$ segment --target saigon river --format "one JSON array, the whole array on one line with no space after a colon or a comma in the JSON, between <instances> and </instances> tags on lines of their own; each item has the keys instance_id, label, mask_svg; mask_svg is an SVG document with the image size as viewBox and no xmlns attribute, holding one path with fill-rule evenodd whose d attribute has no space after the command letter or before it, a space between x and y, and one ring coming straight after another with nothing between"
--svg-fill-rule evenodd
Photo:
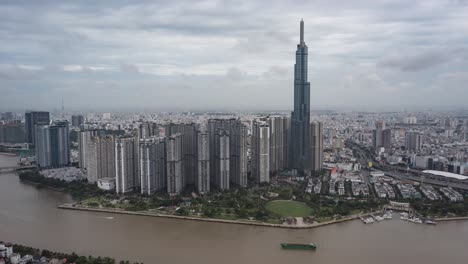
<instances>
[{"instance_id":1,"label":"saigon river","mask_svg":"<svg viewBox=\"0 0 468 264\"><path fill-rule=\"evenodd\" d=\"M370 264L420 263L429 264L448 263L455 264L467 263L468 255L468 221L453 221L441 222L436 226L420 225L402 221L395 216L393 220L366 225L357 220L311 229L299 230L182 220L58 209L58 205L72 201L66 194L45 188L39 190L34 186L21 183L15 173L1 173L0 178L0 240L23 244L38 248L70 253L75 252L84 255L105 256L142 262L147 264L156 263L222 263L226 264L249 263L302 263L335 264L349 263ZM280 242L317 243L318 247L316 251L303 251L281 250ZM0 167L15 166L19 157L0 155Z\"/></svg>"}]
</instances>

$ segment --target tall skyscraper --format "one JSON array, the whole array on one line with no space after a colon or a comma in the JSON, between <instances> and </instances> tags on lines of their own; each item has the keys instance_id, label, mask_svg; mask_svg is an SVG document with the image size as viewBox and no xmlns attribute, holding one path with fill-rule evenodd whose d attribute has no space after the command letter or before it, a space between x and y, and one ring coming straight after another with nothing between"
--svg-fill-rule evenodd
<instances>
[{"instance_id":1,"label":"tall skyscraper","mask_svg":"<svg viewBox=\"0 0 468 264\"><path fill-rule=\"evenodd\" d=\"M106 178L115 178L115 140L114 136L110 135L105 135L101 136L92 136L90 140L87 142L86 155L85 157L86 161L87 176L88 182L93 183L99 179Z\"/></svg>"},{"instance_id":2,"label":"tall skyscraper","mask_svg":"<svg viewBox=\"0 0 468 264\"><path fill-rule=\"evenodd\" d=\"M210 173L209 169L210 169L209 137L207 132L198 132L197 137L197 157L198 161L197 166L197 175L195 185L196 188L199 193L206 193L210 191Z\"/></svg>"},{"instance_id":3,"label":"tall skyscraper","mask_svg":"<svg viewBox=\"0 0 468 264\"><path fill-rule=\"evenodd\" d=\"M182 171L182 134L175 134L170 136L166 140L166 160L167 186L167 191L169 195L177 195L181 193L184 187L184 181Z\"/></svg>"},{"instance_id":4,"label":"tall skyscraper","mask_svg":"<svg viewBox=\"0 0 468 264\"><path fill-rule=\"evenodd\" d=\"M323 124L320 122L313 122L312 121L310 130L311 132L311 171L316 173L321 171L323 167Z\"/></svg>"},{"instance_id":5,"label":"tall skyscraper","mask_svg":"<svg viewBox=\"0 0 468 264\"><path fill-rule=\"evenodd\" d=\"M36 137L36 127L39 126L49 125L50 123L50 117L49 112L41 111L31 111L25 113L25 137L26 143L31 143L29 144L35 145Z\"/></svg>"},{"instance_id":6,"label":"tall skyscraper","mask_svg":"<svg viewBox=\"0 0 468 264\"><path fill-rule=\"evenodd\" d=\"M302 173L310 168L310 84L308 81L308 48L304 41L304 21L301 19L300 26L300 42L297 46L296 57L296 62L294 68L294 109L291 115L290 155L290 168L297 169Z\"/></svg>"},{"instance_id":7,"label":"tall skyscraper","mask_svg":"<svg viewBox=\"0 0 468 264\"><path fill-rule=\"evenodd\" d=\"M70 164L69 131L68 121L57 121L50 125L40 126L36 126L36 153L37 165L42 168L53 167L65 166Z\"/></svg>"},{"instance_id":8,"label":"tall skyscraper","mask_svg":"<svg viewBox=\"0 0 468 264\"><path fill-rule=\"evenodd\" d=\"M266 182L270 182L270 131L270 127L268 123L264 120L254 120L252 128L252 140L251 144L252 154L251 164L252 172L252 178L258 183Z\"/></svg>"},{"instance_id":9,"label":"tall skyscraper","mask_svg":"<svg viewBox=\"0 0 468 264\"><path fill-rule=\"evenodd\" d=\"M115 163L116 185L116 193L122 193L133 192L140 188L140 178L138 172L138 154L137 156L138 145L136 139L133 137L118 137L115 142Z\"/></svg>"},{"instance_id":10,"label":"tall skyscraper","mask_svg":"<svg viewBox=\"0 0 468 264\"><path fill-rule=\"evenodd\" d=\"M141 193L150 195L156 192L161 190L165 190L167 177L166 174L166 157L165 138L156 138L140 139L140 169Z\"/></svg>"}]
</instances>

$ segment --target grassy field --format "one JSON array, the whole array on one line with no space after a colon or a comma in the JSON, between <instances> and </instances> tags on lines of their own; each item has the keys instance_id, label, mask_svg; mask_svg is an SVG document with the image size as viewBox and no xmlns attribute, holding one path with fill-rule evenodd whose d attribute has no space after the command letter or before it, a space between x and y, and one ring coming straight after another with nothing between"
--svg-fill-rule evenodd
<instances>
[{"instance_id":1,"label":"grassy field","mask_svg":"<svg viewBox=\"0 0 468 264\"><path fill-rule=\"evenodd\" d=\"M272 201L266 204L266 209L273 213L274 213L283 217L293 216L294 217L302 217L311 215L313 210L307 205L303 203L294 201L280 200L275 200L277 201Z\"/></svg>"}]
</instances>

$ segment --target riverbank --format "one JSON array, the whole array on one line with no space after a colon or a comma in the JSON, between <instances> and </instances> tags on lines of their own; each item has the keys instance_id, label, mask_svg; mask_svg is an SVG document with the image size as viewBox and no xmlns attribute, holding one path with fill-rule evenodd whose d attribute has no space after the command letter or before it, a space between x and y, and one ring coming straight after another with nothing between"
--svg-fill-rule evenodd
<instances>
[{"instance_id":1,"label":"riverbank","mask_svg":"<svg viewBox=\"0 0 468 264\"><path fill-rule=\"evenodd\" d=\"M235 224L257 226L280 228L293 229L309 229L333 224L340 223L357 219L362 216L378 213L378 212L369 213L349 216L334 220L318 223L298 225L278 224L267 223L255 221L243 220L230 220L211 218L194 217L186 216L182 216L163 214L146 211L126 211L118 209L89 207L75 204L63 204L58 206L59 209L75 210L82 211L88 211L106 213L114 213L119 214L134 215L154 217L169 218L183 220L201 221L231 224Z\"/></svg>"},{"instance_id":2,"label":"riverbank","mask_svg":"<svg viewBox=\"0 0 468 264\"><path fill-rule=\"evenodd\" d=\"M50 189L56 191L65 192L67 191L63 188L58 188L47 185L40 183L35 182L23 179L20 179L21 182L24 183L28 184L33 185L39 188L45 188Z\"/></svg>"},{"instance_id":3,"label":"riverbank","mask_svg":"<svg viewBox=\"0 0 468 264\"><path fill-rule=\"evenodd\" d=\"M435 218L435 220L440 222L443 221L464 221L468 220L468 217L447 217L443 218Z\"/></svg>"},{"instance_id":4,"label":"riverbank","mask_svg":"<svg viewBox=\"0 0 468 264\"><path fill-rule=\"evenodd\" d=\"M18 153L6 152L0 152L0 155L11 156L19 156L19 154Z\"/></svg>"}]
</instances>

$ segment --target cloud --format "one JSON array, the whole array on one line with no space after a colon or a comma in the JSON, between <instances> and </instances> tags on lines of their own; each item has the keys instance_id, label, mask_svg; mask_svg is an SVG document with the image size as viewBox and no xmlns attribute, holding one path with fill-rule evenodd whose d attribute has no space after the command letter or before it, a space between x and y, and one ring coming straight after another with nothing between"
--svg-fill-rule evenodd
<instances>
[{"instance_id":1,"label":"cloud","mask_svg":"<svg viewBox=\"0 0 468 264\"><path fill-rule=\"evenodd\" d=\"M136 73L140 73L140 71L138 67L134 64L121 64L120 67L120 69L122 72L134 74Z\"/></svg>"},{"instance_id":2,"label":"cloud","mask_svg":"<svg viewBox=\"0 0 468 264\"><path fill-rule=\"evenodd\" d=\"M409 71L411 72L424 70L441 65L455 58L450 54L446 52L438 51L432 51L414 55L410 54L389 57L382 60L378 62L378 66L386 68L391 68L398 69L402 71Z\"/></svg>"},{"instance_id":3,"label":"cloud","mask_svg":"<svg viewBox=\"0 0 468 264\"><path fill-rule=\"evenodd\" d=\"M62 96L77 109L87 109L95 105L102 107L168 107L181 104L188 108L227 108L292 109L293 71L300 19L304 18L306 24L305 39L309 49L309 73L313 106L338 107L351 104L358 105L371 104L373 99L360 93L385 93L386 99L375 104L399 105L397 98L410 98L413 104L448 104L449 100L427 91L445 90L461 98L468 88L454 81L454 74L468 67L468 52L465 46L468 41L466 18L468 7L466 1L447 1L433 0L408 2L403 0L382 1L358 0L279 1L275 0L233 1L212 0L198 1L135 1L117 0L64 2L57 0L36 1L0 1L0 8L0 88L4 90L8 87L8 96L0 96L0 108L53 108ZM135 89L145 92L145 98L135 95ZM88 99L90 91L96 96Z\"/></svg>"}]
</instances>

